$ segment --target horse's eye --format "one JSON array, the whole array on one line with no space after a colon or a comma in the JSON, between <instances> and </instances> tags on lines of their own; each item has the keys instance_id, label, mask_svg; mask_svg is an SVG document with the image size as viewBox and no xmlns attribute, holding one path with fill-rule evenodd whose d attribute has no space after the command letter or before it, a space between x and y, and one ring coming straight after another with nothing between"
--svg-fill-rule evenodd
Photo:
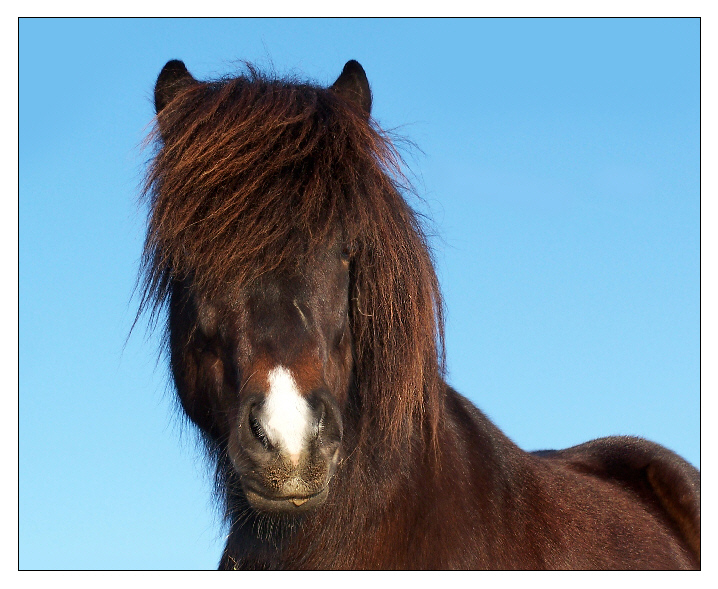
<instances>
[{"instance_id":1,"label":"horse's eye","mask_svg":"<svg viewBox=\"0 0 718 589\"><path fill-rule=\"evenodd\" d=\"M346 246L342 248L340 256L342 261L345 263L349 263L351 259L351 252L350 247Z\"/></svg>"},{"instance_id":2,"label":"horse's eye","mask_svg":"<svg viewBox=\"0 0 718 589\"><path fill-rule=\"evenodd\" d=\"M208 338L214 338L217 333L218 327L218 316L215 307L207 303L198 304L198 314L197 312L198 325L203 335Z\"/></svg>"}]
</instances>

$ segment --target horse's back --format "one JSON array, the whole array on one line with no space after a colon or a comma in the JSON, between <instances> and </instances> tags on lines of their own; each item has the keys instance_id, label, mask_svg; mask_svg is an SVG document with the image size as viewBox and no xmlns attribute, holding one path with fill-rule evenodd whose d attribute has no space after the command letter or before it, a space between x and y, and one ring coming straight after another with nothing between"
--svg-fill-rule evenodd
<instances>
[{"instance_id":1,"label":"horse's back","mask_svg":"<svg viewBox=\"0 0 718 589\"><path fill-rule=\"evenodd\" d=\"M550 464L576 472L581 476L609 485L638 497L644 509L657 515L690 554L695 566L700 566L700 472L681 457L664 447L640 438L632 437L606 437L563 450L538 451L531 454Z\"/></svg>"}]
</instances>

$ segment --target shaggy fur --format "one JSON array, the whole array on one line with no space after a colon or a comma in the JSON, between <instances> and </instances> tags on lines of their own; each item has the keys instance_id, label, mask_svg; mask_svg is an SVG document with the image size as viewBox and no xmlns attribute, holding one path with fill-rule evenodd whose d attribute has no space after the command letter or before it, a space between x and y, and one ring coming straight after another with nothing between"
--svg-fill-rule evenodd
<instances>
[{"instance_id":1,"label":"shaggy fur","mask_svg":"<svg viewBox=\"0 0 718 589\"><path fill-rule=\"evenodd\" d=\"M566 450L529 454L519 449L475 407L445 384L442 301L427 242L418 218L404 199L407 187L396 150L368 114L372 98L361 66L349 61L342 76L346 85L327 88L291 80L269 78L250 67L239 77L207 82L194 81L181 62L171 61L162 72L155 91L157 153L149 169L145 193L151 210L142 264L145 291L140 309L156 315L167 307L173 372L185 412L205 436L217 464L218 488L226 506L230 532L220 568L500 568L695 568L700 566L700 476L697 470L667 449L638 438L606 438ZM228 456L225 424L243 389L227 349L208 349L211 335L238 323L231 303L219 316L203 310L197 300L214 301L279 276L300 275L319 264L339 241L351 260L348 313L351 331L350 378L342 397L343 455L323 506L298 518L258 512L248 504L238 474ZM214 379L200 380L204 360L214 371Z\"/></svg>"}]
</instances>

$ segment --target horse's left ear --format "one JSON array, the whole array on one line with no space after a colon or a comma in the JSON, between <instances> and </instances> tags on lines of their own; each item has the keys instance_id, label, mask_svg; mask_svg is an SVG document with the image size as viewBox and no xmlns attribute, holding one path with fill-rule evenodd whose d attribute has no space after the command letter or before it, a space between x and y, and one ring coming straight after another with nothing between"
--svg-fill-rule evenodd
<instances>
[{"instance_id":1,"label":"horse's left ear","mask_svg":"<svg viewBox=\"0 0 718 589\"><path fill-rule=\"evenodd\" d=\"M364 70L360 64L355 60L351 60L346 63L340 76L331 87L332 90L360 108L368 117L370 113L372 104L372 98L369 83Z\"/></svg>"},{"instance_id":2,"label":"horse's left ear","mask_svg":"<svg viewBox=\"0 0 718 589\"><path fill-rule=\"evenodd\" d=\"M154 92L155 110L157 114L176 96L178 92L186 86L197 82L186 68L185 64L181 61L177 60L170 60L163 68L159 75L156 83Z\"/></svg>"}]
</instances>

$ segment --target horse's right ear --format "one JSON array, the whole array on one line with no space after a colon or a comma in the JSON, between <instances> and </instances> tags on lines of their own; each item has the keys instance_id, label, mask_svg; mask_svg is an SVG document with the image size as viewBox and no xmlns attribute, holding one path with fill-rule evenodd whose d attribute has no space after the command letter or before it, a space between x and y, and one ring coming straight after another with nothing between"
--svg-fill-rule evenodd
<instances>
[{"instance_id":1,"label":"horse's right ear","mask_svg":"<svg viewBox=\"0 0 718 589\"><path fill-rule=\"evenodd\" d=\"M197 82L188 71L184 63L178 60L170 60L163 68L158 77L155 87L154 94L155 110L157 114L175 97L177 93L185 87Z\"/></svg>"},{"instance_id":2,"label":"horse's right ear","mask_svg":"<svg viewBox=\"0 0 718 589\"><path fill-rule=\"evenodd\" d=\"M371 90L364 70L360 64L354 60L350 60L345 65L341 74L331 87L333 91L357 106L362 110L367 117L370 115L372 100Z\"/></svg>"}]
</instances>

